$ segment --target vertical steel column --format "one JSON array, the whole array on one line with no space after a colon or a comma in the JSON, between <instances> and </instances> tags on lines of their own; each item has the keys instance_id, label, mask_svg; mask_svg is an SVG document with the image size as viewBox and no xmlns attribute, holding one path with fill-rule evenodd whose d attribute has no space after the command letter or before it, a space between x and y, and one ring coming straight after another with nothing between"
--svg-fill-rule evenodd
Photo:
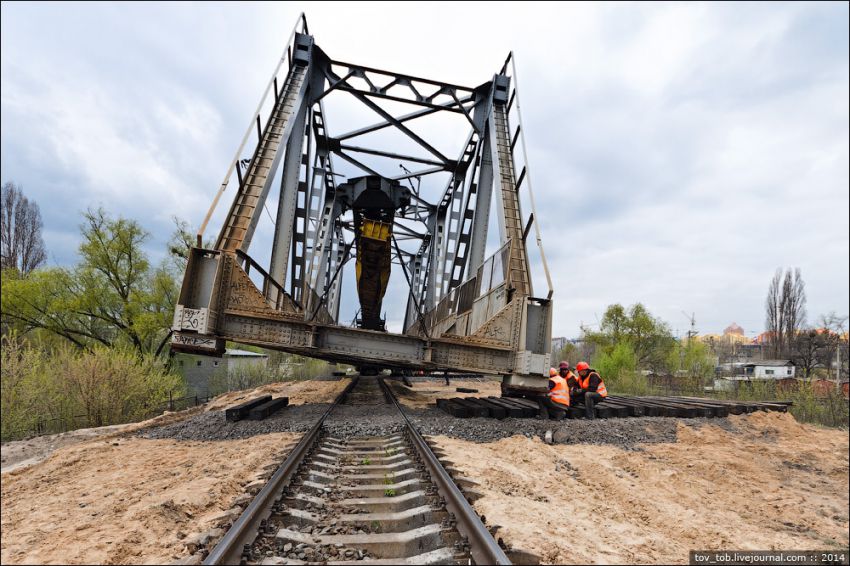
<instances>
[{"instance_id":1,"label":"vertical steel column","mask_svg":"<svg viewBox=\"0 0 850 566\"><path fill-rule=\"evenodd\" d=\"M407 302L403 327L403 331L406 331L411 324L415 321L419 314L417 310L413 297L419 297L421 302L422 256L418 253L411 257L408 263L408 270L411 276L411 287Z\"/></svg>"},{"instance_id":2,"label":"vertical steel column","mask_svg":"<svg viewBox=\"0 0 850 566\"><path fill-rule=\"evenodd\" d=\"M321 218L313 252L309 262L310 270L308 277L308 296L304 303L310 306L307 311L310 315L316 306L312 304L314 296L319 297L323 294L327 274L333 275L334 265L329 266L333 255L332 246L336 221L342 210L340 202L331 195L330 202L325 202L323 214Z\"/></svg>"},{"instance_id":3,"label":"vertical steel column","mask_svg":"<svg viewBox=\"0 0 850 566\"><path fill-rule=\"evenodd\" d=\"M307 107L306 103L299 109L293 129L294 134L287 145L283 171L281 181L281 186L269 272L270 276L281 285L285 285L286 274L293 235L296 228L294 221L298 187L301 165Z\"/></svg>"},{"instance_id":4,"label":"vertical steel column","mask_svg":"<svg viewBox=\"0 0 850 566\"><path fill-rule=\"evenodd\" d=\"M457 242L459 241L462 224L463 197L465 191L464 178L452 178L451 197L449 201L445 228L443 235L443 248L438 282L442 296L451 291L452 273Z\"/></svg>"},{"instance_id":5,"label":"vertical steel column","mask_svg":"<svg viewBox=\"0 0 850 566\"><path fill-rule=\"evenodd\" d=\"M328 268L325 274L325 278L330 286L327 302L328 312L337 324L339 321L339 314L341 291L344 269L340 269L335 280L331 281L332 276L337 270L337 266L341 265L346 259L344 256L346 249L346 245L342 229L337 218L333 229L334 235L332 247L329 256Z\"/></svg>"},{"instance_id":6,"label":"vertical steel column","mask_svg":"<svg viewBox=\"0 0 850 566\"><path fill-rule=\"evenodd\" d=\"M484 262L493 188L493 157L491 153L491 138L487 127L484 135L480 169L477 190L477 196L473 221L468 262L468 273L473 276Z\"/></svg>"},{"instance_id":7,"label":"vertical steel column","mask_svg":"<svg viewBox=\"0 0 850 566\"><path fill-rule=\"evenodd\" d=\"M497 206L497 216L499 231L499 241L500 245L504 245L508 238L505 226L503 194L501 188L501 164L499 159L498 146L493 140L495 136L495 125L492 112L487 121L485 136L488 140L490 160L495 182L499 185L494 188L496 194Z\"/></svg>"},{"instance_id":8,"label":"vertical steel column","mask_svg":"<svg viewBox=\"0 0 850 566\"><path fill-rule=\"evenodd\" d=\"M446 213L445 209L436 208L429 216L429 224L428 229L431 236L428 265L428 275L426 291L426 305L428 311L432 310L435 306L440 297L437 296L437 290L439 286L437 279L437 275L440 270L441 260L441 250L443 246L443 234L445 227Z\"/></svg>"}]
</instances>

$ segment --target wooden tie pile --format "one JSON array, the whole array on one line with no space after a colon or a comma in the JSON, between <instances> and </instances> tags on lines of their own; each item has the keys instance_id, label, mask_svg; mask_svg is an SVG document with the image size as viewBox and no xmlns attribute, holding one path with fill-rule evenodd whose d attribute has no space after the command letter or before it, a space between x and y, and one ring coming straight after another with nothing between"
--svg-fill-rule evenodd
<instances>
[{"instance_id":1,"label":"wooden tie pile","mask_svg":"<svg viewBox=\"0 0 850 566\"><path fill-rule=\"evenodd\" d=\"M230 407L225 410L225 417L227 422L235 422L241 420L262 420L272 415L288 405L289 397L279 397L273 399L271 395L264 395L235 406Z\"/></svg>"},{"instance_id":2,"label":"wooden tie pile","mask_svg":"<svg viewBox=\"0 0 850 566\"><path fill-rule=\"evenodd\" d=\"M614 418L656 416L689 418L704 417L723 417L753 412L759 410L786 412L792 402L784 401L758 402L708 399L692 397L638 397L610 396L594 408L596 418ZM509 397L457 398L449 399L437 399L437 406L450 415L460 418L483 417L501 419L509 417L514 418L531 418L539 415L539 407L536 401L530 399ZM585 408L582 403L569 407L567 418L576 419L585 418Z\"/></svg>"}]
</instances>

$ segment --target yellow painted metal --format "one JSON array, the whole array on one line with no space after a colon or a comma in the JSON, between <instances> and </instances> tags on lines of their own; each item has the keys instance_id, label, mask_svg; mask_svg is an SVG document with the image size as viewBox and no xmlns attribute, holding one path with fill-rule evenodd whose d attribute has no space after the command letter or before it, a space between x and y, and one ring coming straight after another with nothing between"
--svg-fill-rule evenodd
<instances>
[{"instance_id":1,"label":"yellow painted metal","mask_svg":"<svg viewBox=\"0 0 850 566\"><path fill-rule=\"evenodd\" d=\"M392 229L392 225L388 223L383 223L383 222L364 219L361 225L361 236L373 239L389 241Z\"/></svg>"},{"instance_id":2,"label":"yellow painted metal","mask_svg":"<svg viewBox=\"0 0 850 566\"><path fill-rule=\"evenodd\" d=\"M363 219L358 236L355 272L359 296L361 303L361 311L365 317L370 319L379 316L382 299L386 291L391 268L391 253L390 240L392 232L392 224L367 219Z\"/></svg>"}]
</instances>

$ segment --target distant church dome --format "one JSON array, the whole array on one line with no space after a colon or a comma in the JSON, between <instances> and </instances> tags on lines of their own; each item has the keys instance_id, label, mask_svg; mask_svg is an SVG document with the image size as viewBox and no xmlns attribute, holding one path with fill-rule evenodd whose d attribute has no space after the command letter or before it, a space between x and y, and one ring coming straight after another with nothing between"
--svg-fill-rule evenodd
<instances>
[{"instance_id":1,"label":"distant church dome","mask_svg":"<svg viewBox=\"0 0 850 566\"><path fill-rule=\"evenodd\" d=\"M743 328L738 325L734 321L731 325L724 329L724 335L732 334L733 335L744 336L745 333Z\"/></svg>"}]
</instances>

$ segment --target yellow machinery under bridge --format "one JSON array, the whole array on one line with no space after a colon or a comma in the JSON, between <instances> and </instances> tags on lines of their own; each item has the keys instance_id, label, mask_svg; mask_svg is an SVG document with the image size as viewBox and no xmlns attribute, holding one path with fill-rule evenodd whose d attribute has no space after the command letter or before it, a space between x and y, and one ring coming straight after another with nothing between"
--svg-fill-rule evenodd
<instances>
[{"instance_id":1,"label":"yellow machinery under bridge","mask_svg":"<svg viewBox=\"0 0 850 566\"><path fill-rule=\"evenodd\" d=\"M191 251L173 322L173 350L215 355L221 353L227 340L371 368L439 370L501 374L505 390L546 390L551 342L552 287L536 221L512 54L497 73L474 88L334 60L315 43L302 14L198 233L198 246ZM401 333L388 332L381 312L391 273L409 288ZM343 275L354 267L359 308L353 324L340 320ZM261 263L248 252L265 210L274 232L269 261ZM201 247L202 237L225 193L234 195L212 250ZM344 116L343 123L354 124L361 110L370 121L346 132L329 131L329 116ZM548 288L538 295L534 294L530 250L541 282ZM465 130L452 154L445 151L445 139ZM277 198L277 213L270 212L267 202L273 184ZM446 120L435 126L420 126L428 120Z\"/></svg>"}]
</instances>

